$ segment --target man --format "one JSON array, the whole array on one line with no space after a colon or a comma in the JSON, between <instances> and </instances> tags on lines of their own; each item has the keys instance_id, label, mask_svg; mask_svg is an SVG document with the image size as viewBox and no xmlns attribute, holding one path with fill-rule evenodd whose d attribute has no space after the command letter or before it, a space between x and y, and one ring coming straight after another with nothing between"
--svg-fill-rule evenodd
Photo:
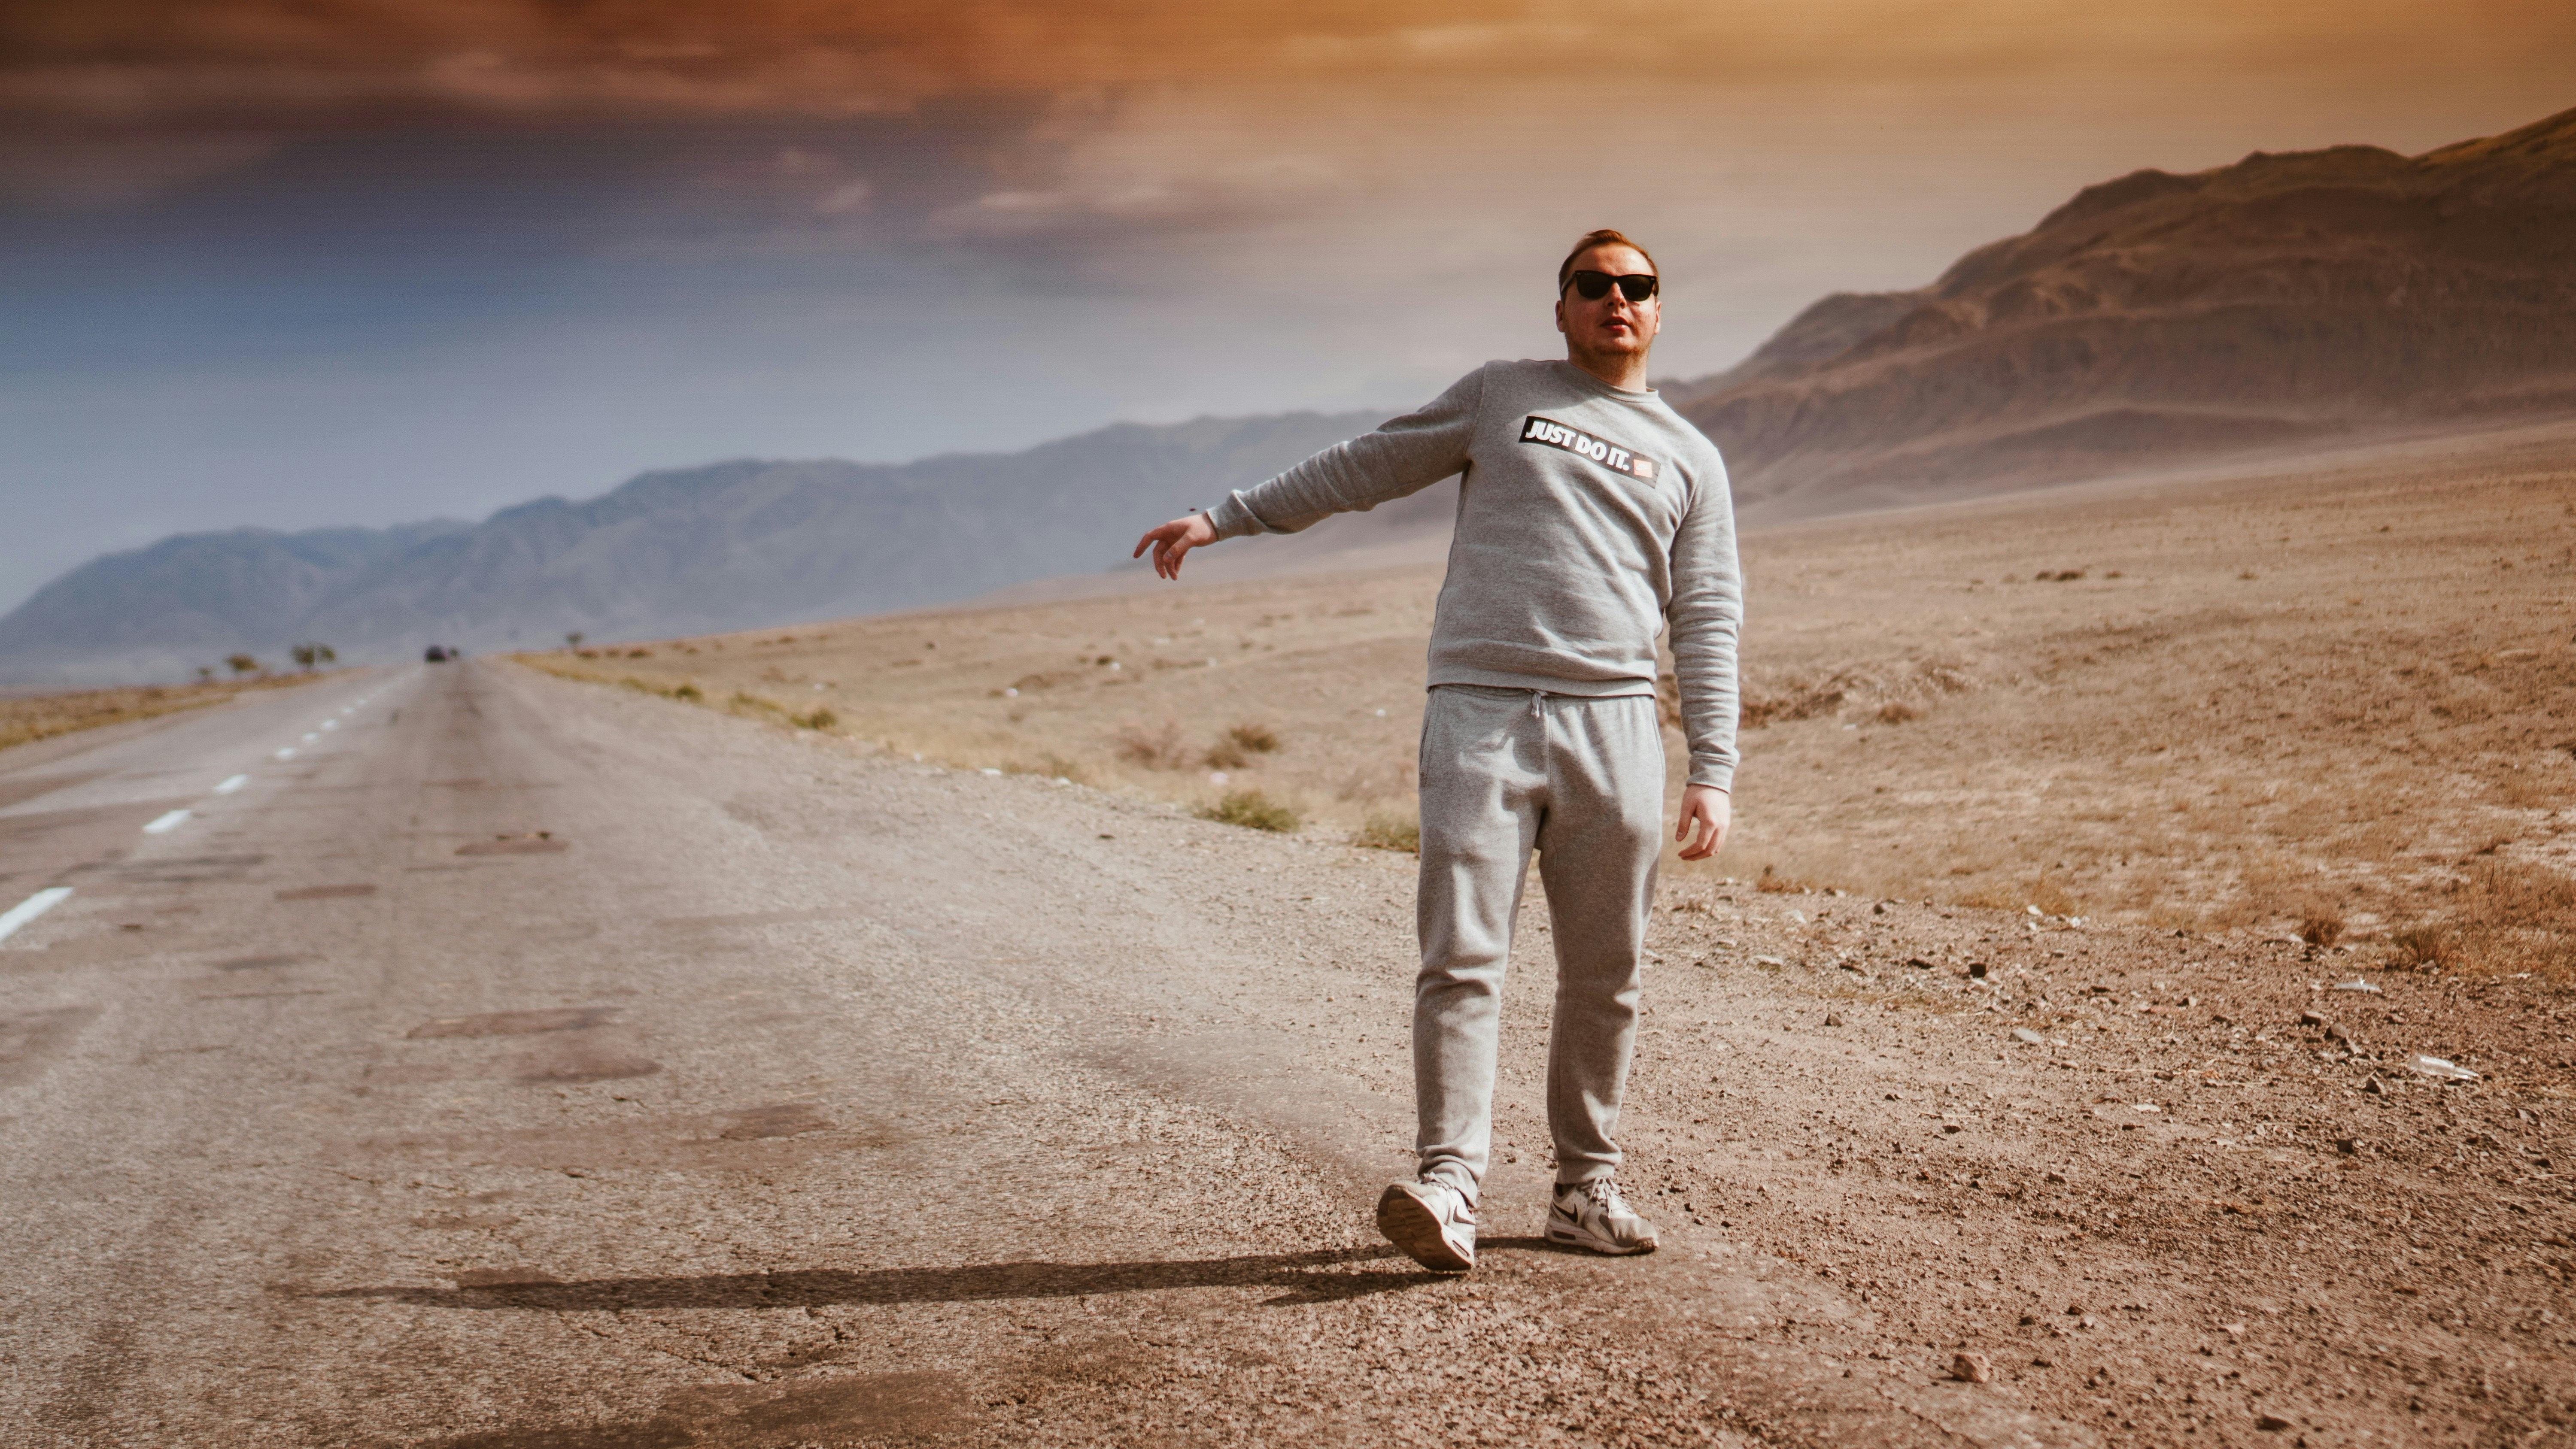
<instances>
[{"instance_id":1,"label":"man","mask_svg":"<svg viewBox=\"0 0 2576 1449\"><path fill-rule=\"evenodd\" d=\"M1614 230L1588 233L1560 265L1555 313L1567 360L1486 363L1421 410L1327 451L1207 512L1167 522L1144 535L1161 577L1176 578L1186 552L1227 537L1300 530L1336 512L1366 509L1460 474L1456 530L1433 631L1420 762L1421 837L1418 927L1422 954L1413 1031L1418 1117L1418 1180L1389 1186L1377 1209L1380 1231L1420 1264L1460 1272L1475 1264L1475 1206L1488 1163L1501 985L1529 857L1538 851L1559 968L1546 1091L1557 1183L1545 1229L1548 1240L1615 1255L1653 1251L1657 1235L1618 1192L1615 1129L1635 1037L1642 939L1653 896L1665 762L1656 690L1658 625L1668 620L1690 762L1676 836L1686 861L1713 855L1730 825L1741 594L1727 476L1717 450L1647 386L1649 353L1660 326L1659 282L1645 249Z\"/></svg>"}]
</instances>

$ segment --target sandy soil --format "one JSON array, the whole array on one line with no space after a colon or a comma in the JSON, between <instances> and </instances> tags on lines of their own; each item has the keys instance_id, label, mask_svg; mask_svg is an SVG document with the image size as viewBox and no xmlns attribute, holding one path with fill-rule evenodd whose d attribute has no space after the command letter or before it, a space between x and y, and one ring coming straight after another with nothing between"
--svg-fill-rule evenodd
<instances>
[{"instance_id":1,"label":"sandy soil","mask_svg":"<svg viewBox=\"0 0 2576 1449\"><path fill-rule=\"evenodd\" d=\"M2576 954L2572 788L2576 788L2576 434L2422 445L2344 460L2332 473L2286 472L2083 490L1763 531L1748 535L1747 711L1736 839L1705 877L1778 878L1869 893L2198 930L2256 926L2283 935L2314 919L2338 941L2461 969L2566 973ZM1026 607L902 615L533 661L780 716L828 710L833 731L955 766L1038 773L1198 806L1247 787L1293 805L1315 830L1338 834L1410 808L1423 650L1439 571L1414 568L1220 585ZM1275 753L1230 747L1236 725L1276 736Z\"/></svg>"}]
</instances>

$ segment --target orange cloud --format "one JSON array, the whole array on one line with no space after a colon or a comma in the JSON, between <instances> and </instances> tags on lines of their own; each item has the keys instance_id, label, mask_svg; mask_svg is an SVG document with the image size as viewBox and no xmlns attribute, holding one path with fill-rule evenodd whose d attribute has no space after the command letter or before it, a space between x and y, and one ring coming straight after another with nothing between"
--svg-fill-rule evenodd
<instances>
[{"instance_id":1,"label":"orange cloud","mask_svg":"<svg viewBox=\"0 0 2576 1449\"><path fill-rule=\"evenodd\" d=\"M1771 85L1787 80L1881 82L1936 76L2274 67L2379 74L2446 58L2515 67L2564 63L2576 49L2576 9L2558 0L2478 0L2434 8L2407 0L2268 5L2189 0L2122 6L2069 5L2060 0L1861 0L1803 5L1644 0L1552 7L1453 0L1337 0L1293 5L1164 0L1069 4L1006 0L897 4L868 0L615 0L572 6L529 0L240 0L61 0L10 8L0 27L0 110L98 124L202 119L290 121L359 112L626 116L863 115L905 110L937 95L1264 78L1316 82L1378 78L1597 76L1607 89L1635 79Z\"/></svg>"}]
</instances>

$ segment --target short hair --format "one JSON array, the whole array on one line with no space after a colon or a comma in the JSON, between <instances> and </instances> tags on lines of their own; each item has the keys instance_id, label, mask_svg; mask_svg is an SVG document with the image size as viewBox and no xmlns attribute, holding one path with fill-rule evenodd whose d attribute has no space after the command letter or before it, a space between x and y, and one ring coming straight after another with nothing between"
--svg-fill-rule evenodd
<instances>
[{"instance_id":1,"label":"short hair","mask_svg":"<svg viewBox=\"0 0 2576 1449\"><path fill-rule=\"evenodd\" d=\"M1561 295L1570 281L1575 262L1587 251L1597 247L1615 245L1632 248L1645 257L1651 270L1656 266L1650 252L1641 244L1616 229L1603 228L1594 230L1584 235L1567 255L1559 267L1557 293Z\"/></svg>"}]
</instances>

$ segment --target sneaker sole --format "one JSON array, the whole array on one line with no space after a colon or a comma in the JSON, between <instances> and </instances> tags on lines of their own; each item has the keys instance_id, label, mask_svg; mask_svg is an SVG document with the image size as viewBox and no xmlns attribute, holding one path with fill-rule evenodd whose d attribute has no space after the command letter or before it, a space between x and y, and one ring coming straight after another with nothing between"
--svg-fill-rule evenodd
<instances>
[{"instance_id":1,"label":"sneaker sole","mask_svg":"<svg viewBox=\"0 0 2576 1449\"><path fill-rule=\"evenodd\" d=\"M1598 1254L1614 1256L1640 1255L1656 1251L1658 1244L1653 1238L1637 1245L1618 1245L1581 1230L1552 1219L1546 1225L1544 1233L1546 1241L1554 1244L1577 1247Z\"/></svg>"},{"instance_id":2,"label":"sneaker sole","mask_svg":"<svg viewBox=\"0 0 2576 1449\"><path fill-rule=\"evenodd\" d=\"M1439 1272L1466 1272L1474 1267L1473 1256L1461 1257L1442 1233L1442 1225L1430 1209L1398 1186L1390 1186L1381 1197L1375 1220L1382 1235L1421 1266Z\"/></svg>"}]
</instances>

